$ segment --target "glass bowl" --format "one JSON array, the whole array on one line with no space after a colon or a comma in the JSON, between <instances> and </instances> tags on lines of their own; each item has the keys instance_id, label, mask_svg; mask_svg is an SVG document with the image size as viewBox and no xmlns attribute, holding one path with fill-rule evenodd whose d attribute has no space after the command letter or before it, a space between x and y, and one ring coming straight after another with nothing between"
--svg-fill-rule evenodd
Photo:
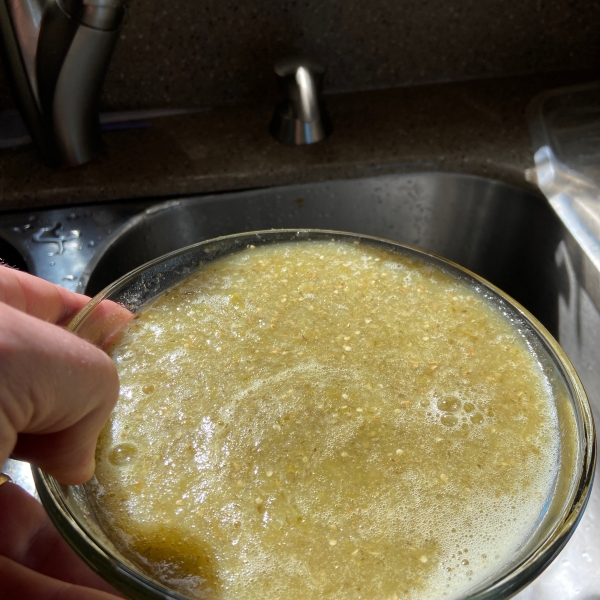
<instances>
[{"instance_id":1,"label":"glass bowl","mask_svg":"<svg viewBox=\"0 0 600 600\"><path fill-rule=\"evenodd\" d=\"M332 231L310 230L272 230L228 236L202 242L168 254L144 265L124 276L94 297L69 325L69 330L95 344L108 344L128 320L122 316L134 314L150 301L215 259L254 246L301 240L331 240L350 241L415 258L440 268L494 302L520 329L552 383L562 433L559 469L553 488L536 523L532 523L531 533L511 559L467 595L469 599L507 598L523 588L543 571L569 539L581 517L591 490L596 456L594 426L590 407L581 383L572 365L558 344L535 317L493 285L467 270L444 259L414 248L378 238ZM65 486L35 467L33 473L40 499L58 530L85 562L117 589L132 598L185 600L185 596L153 580L137 565L122 555L102 529L89 501L85 486ZM575 431L574 439L563 432Z\"/></svg>"}]
</instances>

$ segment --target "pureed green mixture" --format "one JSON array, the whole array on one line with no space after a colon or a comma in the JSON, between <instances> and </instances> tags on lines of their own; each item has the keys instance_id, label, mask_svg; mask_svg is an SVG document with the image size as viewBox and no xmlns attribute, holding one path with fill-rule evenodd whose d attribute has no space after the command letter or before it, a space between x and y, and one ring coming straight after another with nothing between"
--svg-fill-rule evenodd
<instances>
[{"instance_id":1,"label":"pureed green mixture","mask_svg":"<svg viewBox=\"0 0 600 600\"><path fill-rule=\"evenodd\" d=\"M557 416L548 382L520 333L505 315L462 282L423 262L352 243L305 241L254 248L215 261L144 308L131 323L112 352L121 380L120 402L100 438L93 491L100 519L120 548L164 584L197 598L381 598L386 599L458 597L512 556L540 514L557 471L559 449Z\"/></svg>"}]
</instances>

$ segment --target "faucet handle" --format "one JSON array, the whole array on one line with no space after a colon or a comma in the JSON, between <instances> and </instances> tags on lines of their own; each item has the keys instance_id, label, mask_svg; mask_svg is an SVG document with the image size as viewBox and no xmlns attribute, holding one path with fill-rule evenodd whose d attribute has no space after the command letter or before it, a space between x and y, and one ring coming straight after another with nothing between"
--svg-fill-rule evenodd
<instances>
[{"instance_id":1,"label":"faucet handle","mask_svg":"<svg viewBox=\"0 0 600 600\"><path fill-rule=\"evenodd\" d=\"M311 144L320 141L332 132L331 122L321 98L322 85L325 69L320 63L304 58L290 57L278 61L275 66L275 70L280 86L287 98L277 105L269 128L270 132L278 141L290 145L298 145Z\"/></svg>"}]
</instances>

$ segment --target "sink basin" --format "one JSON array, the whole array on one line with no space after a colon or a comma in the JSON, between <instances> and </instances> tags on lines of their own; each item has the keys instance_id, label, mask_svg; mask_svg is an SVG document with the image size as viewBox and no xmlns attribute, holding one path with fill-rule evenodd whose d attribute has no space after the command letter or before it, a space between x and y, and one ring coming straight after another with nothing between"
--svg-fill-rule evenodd
<instances>
[{"instance_id":1,"label":"sink basin","mask_svg":"<svg viewBox=\"0 0 600 600\"><path fill-rule=\"evenodd\" d=\"M11 233L10 241L18 255L26 257L31 272L69 288L94 294L123 274L157 256L198 241L237 232L275 228L315 228L340 230L375 235L413 245L453 260L491 281L529 309L560 342L581 376L597 419L600 415L600 327L600 276L543 197L493 181L464 175L425 173L299 185L180 199L160 203L142 202L36 212L29 214L0 215L0 239ZM600 532L596 523L600 510L600 485L594 487L588 508L574 536L550 567L532 584L517 596L522 600L571 599L600 600ZM25 222L34 225L24 230Z\"/></svg>"},{"instance_id":2,"label":"sink basin","mask_svg":"<svg viewBox=\"0 0 600 600\"><path fill-rule=\"evenodd\" d=\"M567 283L563 272L555 265L554 254L560 240L561 226L543 199L523 191L481 178L441 174L411 175L292 186L198 198L184 199L157 205L128 222L116 238L96 254L86 269L82 280L86 293L93 295L126 272L165 253L201 240L240 232L276 228L320 228L375 235L419 247L452 260L483 276L513 296L533 312L552 331L556 334L559 288Z\"/></svg>"}]
</instances>

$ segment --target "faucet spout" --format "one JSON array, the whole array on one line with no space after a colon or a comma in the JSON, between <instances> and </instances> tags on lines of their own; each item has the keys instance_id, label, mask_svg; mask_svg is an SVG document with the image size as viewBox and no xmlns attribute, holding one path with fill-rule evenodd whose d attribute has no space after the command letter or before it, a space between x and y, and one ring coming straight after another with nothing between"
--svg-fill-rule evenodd
<instances>
[{"instance_id":1,"label":"faucet spout","mask_svg":"<svg viewBox=\"0 0 600 600\"><path fill-rule=\"evenodd\" d=\"M4 53L17 102L34 141L46 162L52 166L76 166L86 163L99 153L102 148L98 115L98 106L103 82L118 36L118 30L124 11L124 0L0 0L0 23L4 45Z\"/></svg>"}]
</instances>

